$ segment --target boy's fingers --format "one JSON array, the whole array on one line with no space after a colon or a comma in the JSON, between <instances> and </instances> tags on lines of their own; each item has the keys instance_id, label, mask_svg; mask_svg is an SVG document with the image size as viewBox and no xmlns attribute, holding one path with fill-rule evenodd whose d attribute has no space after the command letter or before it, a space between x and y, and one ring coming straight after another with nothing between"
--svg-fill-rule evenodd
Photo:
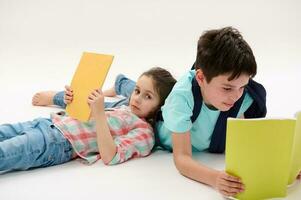
<instances>
[{"instance_id":1,"label":"boy's fingers","mask_svg":"<svg viewBox=\"0 0 301 200\"><path fill-rule=\"evenodd\" d=\"M222 177L224 180L229 181L240 183L241 183L241 180L237 177L226 174L226 175Z\"/></svg>"},{"instance_id":2,"label":"boy's fingers","mask_svg":"<svg viewBox=\"0 0 301 200\"><path fill-rule=\"evenodd\" d=\"M229 181L225 181L225 180L221 182L221 186L222 185L229 188L241 189L245 188L244 187L242 183L240 183Z\"/></svg>"},{"instance_id":3,"label":"boy's fingers","mask_svg":"<svg viewBox=\"0 0 301 200\"><path fill-rule=\"evenodd\" d=\"M236 195L237 193L226 191L228 190L221 190L222 194L226 196L231 196L232 197Z\"/></svg>"}]
</instances>

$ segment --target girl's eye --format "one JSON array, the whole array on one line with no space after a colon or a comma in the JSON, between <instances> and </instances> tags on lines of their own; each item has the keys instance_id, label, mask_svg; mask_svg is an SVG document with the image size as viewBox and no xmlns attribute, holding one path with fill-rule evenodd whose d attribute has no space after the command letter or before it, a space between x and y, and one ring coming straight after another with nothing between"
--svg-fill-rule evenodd
<instances>
[{"instance_id":1,"label":"girl's eye","mask_svg":"<svg viewBox=\"0 0 301 200\"><path fill-rule=\"evenodd\" d=\"M140 93L139 89L136 89L134 90L135 94L139 94Z\"/></svg>"},{"instance_id":2,"label":"girl's eye","mask_svg":"<svg viewBox=\"0 0 301 200\"><path fill-rule=\"evenodd\" d=\"M145 99L149 99L153 98L149 95L144 96L147 98Z\"/></svg>"}]
</instances>

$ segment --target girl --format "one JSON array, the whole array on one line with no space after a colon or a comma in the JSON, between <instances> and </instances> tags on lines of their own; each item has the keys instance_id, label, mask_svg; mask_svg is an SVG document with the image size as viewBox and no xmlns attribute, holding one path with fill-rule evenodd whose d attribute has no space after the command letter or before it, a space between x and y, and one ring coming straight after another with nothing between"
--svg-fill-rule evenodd
<instances>
[{"instance_id":1,"label":"girl","mask_svg":"<svg viewBox=\"0 0 301 200\"><path fill-rule=\"evenodd\" d=\"M101 158L104 163L110 165L121 163L133 157L141 157L149 155L154 144L154 134L152 125L157 112L161 107L176 81L169 72L161 68L152 68L141 75L130 98L128 106L122 106L108 110L104 110L104 96L101 90L96 90L92 91L87 100L90 106L92 119L88 122L81 122L68 116L63 113L52 114L50 119L39 118L32 121L14 124L6 124L0 125L0 173L16 170L25 170L33 168L50 166L64 163L75 158L79 158L86 163L91 164Z\"/></svg>"}]
</instances>

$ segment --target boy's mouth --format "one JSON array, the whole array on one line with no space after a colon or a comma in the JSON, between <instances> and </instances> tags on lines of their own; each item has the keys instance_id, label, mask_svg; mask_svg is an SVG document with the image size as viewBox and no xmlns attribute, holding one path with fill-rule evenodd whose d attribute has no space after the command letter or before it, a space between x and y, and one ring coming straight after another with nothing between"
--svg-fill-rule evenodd
<instances>
[{"instance_id":1,"label":"boy's mouth","mask_svg":"<svg viewBox=\"0 0 301 200\"><path fill-rule=\"evenodd\" d=\"M223 103L228 107L233 107L234 104Z\"/></svg>"}]
</instances>

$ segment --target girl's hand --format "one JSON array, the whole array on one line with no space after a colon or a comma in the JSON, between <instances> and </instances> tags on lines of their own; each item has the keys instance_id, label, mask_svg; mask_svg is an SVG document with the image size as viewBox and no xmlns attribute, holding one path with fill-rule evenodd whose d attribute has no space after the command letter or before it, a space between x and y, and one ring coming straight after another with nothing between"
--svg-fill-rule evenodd
<instances>
[{"instance_id":1,"label":"girl's hand","mask_svg":"<svg viewBox=\"0 0 301 200\"><path fill-rule=\"evenodd\" d=\"M73 100L73 91L71 87L67 85L65 86L64 97L64 103L66 104L70 104Z\"/></svg>"},{"instance_id":2,"label":"girl's hand","mask_svg":"<svg viewBox=\"0 0 301 200\"><path fill-rule=\"evenodd\" d=\"M91 109L91 113L93 117L94 117L104 112L104 97L103 93L100 89L96 89L95 91L94 89L88 97L88 103Z\"/></svg>"},{"instance_id":3,"label":"girl's hand","mask_svg":"<svg viewBox=\"0 0 301 200\"><path fill-rule=\"evenodd\" d=\"M227 172L220 171L217 176L216 178L215 187L219 192L226 196L234 196L244 191L244 186L243 184L238 177L232 176L226 173Z\"/></svg>"}]
</instances>

